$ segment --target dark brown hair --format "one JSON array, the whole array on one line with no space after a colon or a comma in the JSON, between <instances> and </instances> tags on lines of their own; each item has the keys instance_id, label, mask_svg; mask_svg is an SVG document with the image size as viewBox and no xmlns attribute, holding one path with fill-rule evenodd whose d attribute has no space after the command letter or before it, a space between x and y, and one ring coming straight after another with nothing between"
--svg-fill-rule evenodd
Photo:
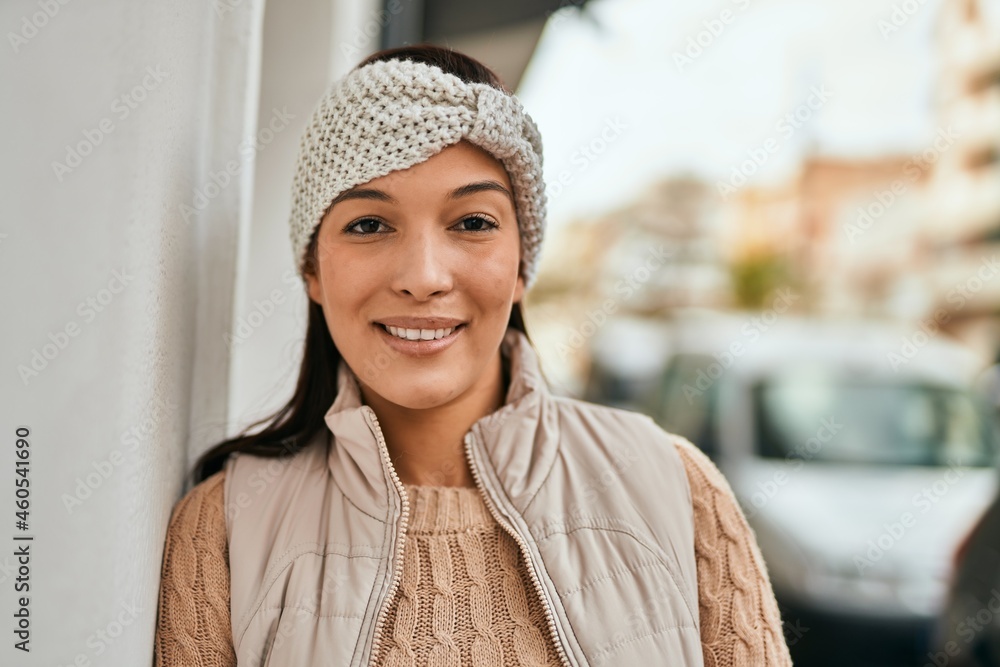
<instances>
[{"instance_id":1,"label":"dark brown hair","mask_svg":"<svg viewBox=\"0 0 1000 667\"><path fill-rule=\"evenodd\" d=\"M319 430L326 427L324 417L335 399L337 391L337 371L341 358L327 326L321 306L310 299L303 357L294 394L287 403L274 414L250 424L241 433L210 448L197 459L191 474L192 482L197 484L221 469L232 452L244 452L266 457L290 456L302 450ZM495 73L483 64L459 52L433 45L422 44L379 51L358 64L356 68L379 60L404 59L435 65L469 83L486 83L510 93ZM303 271L315 276L317 227L307 248ZM527 335L520 302L513 305L508 325ZM255 433L248 432L265 422L266 427Z\"/></svg>"}]
</instances>

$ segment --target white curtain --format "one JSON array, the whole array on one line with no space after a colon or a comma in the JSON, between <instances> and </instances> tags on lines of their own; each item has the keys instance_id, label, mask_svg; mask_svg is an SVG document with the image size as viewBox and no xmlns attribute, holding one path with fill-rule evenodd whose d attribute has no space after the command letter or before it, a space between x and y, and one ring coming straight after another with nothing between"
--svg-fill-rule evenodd
<instances>
[{"instance_id":1,"label":"white curtain","mask_svg":"<svg viewBox=\"0 0 1000 667\"><path fill-rule=\"evenodd\" d=\"M226 435L231 361L224 338L232 326L240 236L249 228L254 154L244 142L256 134L263 0L139 2L132 0L34 0L0 3L0 23L6 36L2 49L0 276L3 363L0 378L0 571L0 665L145 665L151 662L163 536L170 509L180 495L192 454ZM18 427L29 431L27 529L16 527L15 465ZM26 597L30 653L16 649L16 616ZM16 592L19 574L15 549L28 547L26 591Z\"/></svg>"}]
</instances>

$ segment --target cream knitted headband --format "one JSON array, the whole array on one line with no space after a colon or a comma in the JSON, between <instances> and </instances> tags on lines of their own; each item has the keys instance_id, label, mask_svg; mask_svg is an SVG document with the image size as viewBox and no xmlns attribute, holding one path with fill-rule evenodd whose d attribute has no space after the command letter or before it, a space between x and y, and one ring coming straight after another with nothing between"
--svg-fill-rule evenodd
<instances>
[{"instance_id":1,"label":"cream knitted headband","mask_svg":"<svg viewBox=\"0 0 1000 667\"><path fill-rule=\"evenodd\" d=\"M486 84L465 82L435 66L408 60L377 61L353 70L332 86L312 116L301 140L292 190L291 239L300 275L309 241L333 199L357 185L422 162L464 138L496 157L507 171L513 187L522 250L521 273L527 289L534 281L539 249L545 225L545 195L542 174L542 145L538 129L515 96Z\"/></svg>"}]
</instances>

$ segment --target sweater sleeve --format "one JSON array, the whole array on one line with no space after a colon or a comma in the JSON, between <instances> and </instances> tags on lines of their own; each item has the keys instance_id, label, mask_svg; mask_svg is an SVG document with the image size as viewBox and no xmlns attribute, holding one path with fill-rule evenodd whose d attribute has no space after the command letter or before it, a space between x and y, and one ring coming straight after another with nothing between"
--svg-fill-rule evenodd
<instances>
[{"instance_id":1,"label":"sweater sleeve","mask_svg":"<svg viewBox=\"0 0 1000 667\"><path fill-rule=\"evenodd\" d=\"M230 585L227 535L224 510L223 489L224 471L219 471L195 486L175 505L168 527L162 566L154 650L154 667L236 667L236 658L232 643L230 616Z\"/></svg>"},{"instance_id":2,"label":"sweater sleeve","mask_svg":"<svg viewBox=\"0 0 1000 667\"><path fill-rule=\"evenodd\" d=\"M702 451L686 440L677 437L676 447L685 466L691 491L693 507L701 637L705 667L791 666L792 662L783 634L781 617L764 562L754 535L727 481L715 465Z\"/></svg>"}]
</instances>

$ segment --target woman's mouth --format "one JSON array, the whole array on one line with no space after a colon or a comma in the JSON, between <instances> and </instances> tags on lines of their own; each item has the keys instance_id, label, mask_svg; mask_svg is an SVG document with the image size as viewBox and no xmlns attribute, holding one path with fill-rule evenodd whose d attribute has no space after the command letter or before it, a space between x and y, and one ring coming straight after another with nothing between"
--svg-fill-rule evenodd
<instances>
[{"instance_id":1,"label":"woman's mouth","mask_svg":"<svg viewBox=\"0 0 1000 667\"><path fill-rule=\"evenodd\" d=\"M441 328L437 329L413 329L383 325L379 325L385 330L392 335L404 340L435 340L445 338L465 324L461 324L454 327Z\"/></svg>"},{"instance_id":2,"label":"woman's mouth","mask_svg":"<svg viewBox=\"0 0 1000 667\"><path fill-rule=\"evenodd\" d=\"M375 327L388 345L395 350L405 354L416 356L422 356L437 353L449 347L465 330L466 322L456 326L437 329L411 329L380 324L376 322Z\"/></svg>"}]
</instances>

